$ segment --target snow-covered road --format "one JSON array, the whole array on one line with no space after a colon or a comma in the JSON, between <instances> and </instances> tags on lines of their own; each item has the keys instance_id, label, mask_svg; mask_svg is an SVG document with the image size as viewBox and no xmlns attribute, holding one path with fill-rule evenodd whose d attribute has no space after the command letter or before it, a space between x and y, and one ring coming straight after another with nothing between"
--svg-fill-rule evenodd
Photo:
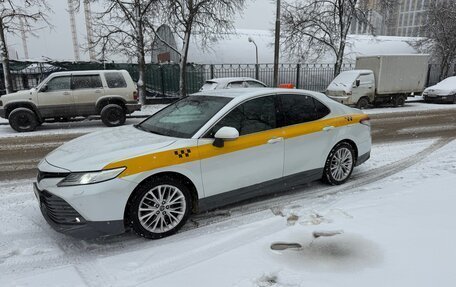
<instances>
[{"instance_id":1,"label":"snow-covered road","mask_svg":"<svg viewBox=\"0 0 456 287\"><path fill-rule=\"evenodd\" d=\"M54 232L43 219L31 189L30 181L0 182L0 286L250 286L455 286L456 276L452 269L456 251L453 245L456 228L454 203L456 199L456 141L436 139L411 142L398 142L374 145L371 160L356 169L352 180L341 187L329 187L320 183L314 183L278 197L270 197L203 215L195 216L179 234L162 240L147 241L130 234L104 239L81 241ZM269 246L275 242L297 242L303 246L301 250L272 251ZM340 231L344 233L333 237L312 239L312 231Z\"/></svg>"}]
</instances>

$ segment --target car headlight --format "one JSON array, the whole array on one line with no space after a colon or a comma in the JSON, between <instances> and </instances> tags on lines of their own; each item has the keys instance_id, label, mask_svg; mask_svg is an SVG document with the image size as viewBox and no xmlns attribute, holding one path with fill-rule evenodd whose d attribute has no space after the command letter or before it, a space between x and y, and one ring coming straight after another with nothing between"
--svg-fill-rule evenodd
<instances>
[{"instance_id":1,"label":"car headlight","mask_svg":"<svg viewBox=\"0 0 456 287\"><path fill-rule=\"evenodd\" d=\"M85 185L90 184L97 183L110 180L115 178L121 174L126 168L122 167L123 168L118 168L114 169L106 170L91 172L77 172L71 173L56 185L60 187L63 186L68 186Z\"/></svg>"}]
</instances>

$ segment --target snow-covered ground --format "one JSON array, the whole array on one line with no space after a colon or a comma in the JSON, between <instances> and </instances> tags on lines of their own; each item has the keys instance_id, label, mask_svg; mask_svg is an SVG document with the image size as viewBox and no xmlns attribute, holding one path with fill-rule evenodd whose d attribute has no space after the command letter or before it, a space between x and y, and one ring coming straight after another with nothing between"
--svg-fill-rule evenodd
<instances>
[{"instance_id":1,"label":"snow-covered ground","mask_svg":"<svg viewBox=\"0 0 456 287\"><path fill-rule=\"evenodd\" d=\"M67 237L53 231L42 218L28 181L18 183L0 182L0 286L258 286L456 286L456 274L454 270L456 224L454 203L456 199L456 141L428 140L415 142L404 142L373 146L372 159L357 169L351 181L341 187L328 187L319 183L312 184L297 192L235 207L230 212L211 222L212 218L196 217L185 226L185 230L172 237L156 241L147 241L130 234L101 240L83 241ZM303 248L295 250L272 251L270 245L277 242L299 243ZM315 239L312 233L323 231L337 231L343 234ZM210 222L195 227L197 222Z\"/></svg>"},{"instance_id":2,"label":"snow-covered ground","mask_svg":"<svg viewBox=\"0 0 456 287\"><path fill-rule=\"evenodd\" d=\"M44 123L42 126L38 127L36 131L25 133L19 133L13 130L9 125L7 120L0 118L0 137L13 137L36 136L55 134L80 134L93 132L102 129L108 128L98 119L69 122L53 123ZM141 111L137 111L132 114L134 116L144 116L151 115L167 105L148 105L143 107ZM135 124L145 119L143 118L131 118L126 120L126 124Z\"/></svg>"}]
</instances>

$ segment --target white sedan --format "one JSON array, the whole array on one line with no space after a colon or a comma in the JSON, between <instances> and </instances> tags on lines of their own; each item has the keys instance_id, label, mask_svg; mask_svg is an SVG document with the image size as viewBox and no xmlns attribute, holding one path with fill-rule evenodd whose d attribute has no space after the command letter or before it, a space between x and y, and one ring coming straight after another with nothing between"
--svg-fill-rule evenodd
<instances>
[{"instance_id":1,"label":"white sedan","mask_svg":"<svg viewBox=\"0 0 456 287\"><path fill-rule=\"evenodd\" d=\"M301 90L260 88L201 92L182 99L166 107L137 125L120 127L86 135L64 144L45 157L38 165L39 173L34 189L44 216L57 231L83 237L89 237L121 233L131 228L140 236L153 239L161 238L175 233L186 221L191 214L266 194L277 193L311 181L322 179L333 185L342 184L348 180L354 168L369 159L371 149L370 118L359 110L344 106L319 93Z\"/></svg>"},{"instance_id":2,"label":"white sedan","mask_svg":"<svg viewBox=\"0 0 456 287\"><path fill-rule=\"evenodd\" d=\"M452 103L456 104L456 77L450 77L435 85L427 88L423 93L424 98L425 102L435 102L448 103Z\"/></svg>"},{"instance_id":3,"label":"white sedan","mask_svg":"<svg viewBox=\"0 0 456 287\"><path fill-rule=\"evenodd\" d=\"M216 78L206 81L204 85L201 87L200 91L205 91L223 89L247 88L259 88L268 87L264 83L252 78L246 77L234 77L230 78Z\"/></svg>"}]
</instances>

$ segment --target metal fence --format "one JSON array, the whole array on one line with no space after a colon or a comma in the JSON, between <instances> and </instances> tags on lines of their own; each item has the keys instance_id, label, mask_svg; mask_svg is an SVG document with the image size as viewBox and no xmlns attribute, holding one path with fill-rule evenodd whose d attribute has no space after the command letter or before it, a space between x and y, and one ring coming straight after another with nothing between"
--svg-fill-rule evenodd
<instances>
[{"instance_id":1,"label":"metal fence","mask_svg":"<svg viewBox=\"0 0 456 287\"><path fill-rule=\"evenodd\" d=\"M11 72L13 79L13 90L28 89L35 86L52 72L61 71L119 69L128 70L134 81L138 81L138 70L136 64L114 63L72 62L29 62L11 61ZM203 65L195 64L188 64L187 71L188 92L192 93L198 91L205 81L213 78L228 77L249 77L256 78L271 87L273 83L273 64L207 64ZM279 83L291 83L297 88L323 92L333 79L334 71L334 64L301 64L279 64ZM147 64L145 83L149 96L177 96L179 89L179 64ZM440 65L430 64L427 85L433 85L439 81ZM0 95L5 92L2 70L0 64ZM344 64L341 70L349 70L354 69L354 64ZM451 71L456 75L456 64Z\"/></svg>"}]
</instances>

